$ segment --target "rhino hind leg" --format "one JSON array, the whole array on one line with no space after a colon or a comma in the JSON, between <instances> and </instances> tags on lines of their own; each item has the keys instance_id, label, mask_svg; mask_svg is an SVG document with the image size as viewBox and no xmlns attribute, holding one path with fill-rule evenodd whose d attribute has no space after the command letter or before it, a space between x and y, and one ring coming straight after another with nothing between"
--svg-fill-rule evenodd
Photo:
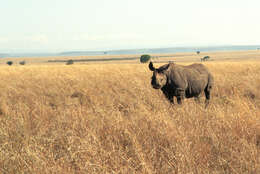
<instances>
[{"instance_id":1,"label":"rhino hind leg","mask_svg":"<svg viewBox=\"0 0 260 174\"><path fill-rule=\"evenodd\" d=\"M205 107L206 109L209 103L210 97L210 90L207 90L207 88L204 90L206 99L205 102Z\"/></svg>"},{"instance_id":2,"label":"rhino hind leg","mask_svg":"<svg viewBox=\"0 0 260 174\"><path fill-rule=\"evenodd\" d=\"M212 88L214 84L214 79L212 75L212 74L209 73L208 82L207 86L204 90L206 99L205 103L205 107L206 109L209 103L210 97L210 93Z\"/></svg>"}]
</instances>

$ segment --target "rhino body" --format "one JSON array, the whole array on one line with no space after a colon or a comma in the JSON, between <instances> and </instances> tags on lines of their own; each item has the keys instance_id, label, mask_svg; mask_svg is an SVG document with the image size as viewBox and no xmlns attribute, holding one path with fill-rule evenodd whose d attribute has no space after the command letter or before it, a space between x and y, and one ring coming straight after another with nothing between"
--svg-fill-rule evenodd
<instances>
[{"instance_id":1,"label":"rhino body","mask_svg":"<svg viewBox=\"0 0 260 174\"><path fill-rule=\"evenodd\" d=\"M167 64L162 66L158 68L154 68L153 63L150 61L149 68L153 73L151 84L155 89L161 89L166 97L168 98L170 102L174 103L174 95L177 99L178 104L181 104L184 98L190 98L194 97L198 99L201 93L204 92L206 98L205 103L206 101L206 108L210 99L210 93L214 83L213 77L206 66L202 64L195 63L187 66L179 65L172 63Z\"/></svg>"}]
</instances>

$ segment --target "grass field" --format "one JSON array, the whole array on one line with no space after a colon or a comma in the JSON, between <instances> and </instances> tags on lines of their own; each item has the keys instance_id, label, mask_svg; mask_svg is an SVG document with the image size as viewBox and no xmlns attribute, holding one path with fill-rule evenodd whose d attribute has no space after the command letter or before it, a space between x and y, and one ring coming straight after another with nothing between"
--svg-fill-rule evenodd
<instances>
[{"instance_id":1,"label":"grass field","mask_svg":"<svg viewBox=\"0 0 260 174\"><path fill-rule=\"evenodd\" d=\"M6 66L2 60L0 74L0 173L132 173L148 174L159 173L163 174L172 173L244 173L260 173L260 61L256 51L252 52L216 53L209 54L215 61L204 62L215 77L215 86L212 93L212 99L208 108L204 109L204 94L199 104L192 99L185 99L183 106L171 105L160 91L152 88L150 84L152 73L148 68L148 64L117 63L103 64L77 64L68 66L60 64L41 64L33 63L28 66ZM191 59L179 56L183 64L189 64ZM198 60L198 55L190 55ZM158 66L162 64L154 64Z\"/></svg>"}]
</instances>

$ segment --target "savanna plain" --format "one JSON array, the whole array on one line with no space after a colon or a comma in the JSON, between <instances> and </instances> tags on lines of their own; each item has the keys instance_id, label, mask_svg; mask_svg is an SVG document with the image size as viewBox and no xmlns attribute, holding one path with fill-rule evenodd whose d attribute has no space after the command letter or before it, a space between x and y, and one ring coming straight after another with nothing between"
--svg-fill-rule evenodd
<instances>
[{"instance_id":1,"label":"savanna plain","mask_svg":"<svg viewBox=\"0 0 260 174\"><path fill-rule=\"evenodd\" d=\"M63 64L33 63L22 66L18 65L7 66L2 58L0 68L0 173L98 173L121 173L160 174L175 173L186 174L209 173L213 174L232 173L260 173L260 52L254 51L236 52L208 53L214 61L203 62L212 73L215 79L215 85L212 91L212 98L206 110L204 106L204 93L201 97L201 102L196 102L192 99L186 99L182 105L171 105L160 91L153 89L150 84L152 73L148 68L148 64L142 64L133 62L91 63L67 65ZM172 58L178 63L186 65L199 60L199 55L186 53ZM156 63L157 68L164 63Z\"/></svg>"}]
</instances>

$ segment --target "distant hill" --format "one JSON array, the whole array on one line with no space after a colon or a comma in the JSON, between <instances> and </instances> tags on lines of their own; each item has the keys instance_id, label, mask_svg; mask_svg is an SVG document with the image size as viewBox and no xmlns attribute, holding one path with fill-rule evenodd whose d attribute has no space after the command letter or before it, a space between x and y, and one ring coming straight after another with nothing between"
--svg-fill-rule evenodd
<instances>
[{"instance_id":1,"label":"distant hill","mask_svg":"<svg viewBox=\"0 0 260 174\"><path fill-rule=\"evenodd\" d=\"M61 55L66 56L95 55L103 55L105 54L110 55L114 55L133 54L158 54L169 53L188 52L194 52L198 51L198 50L202 52L219 51L234 51L253 50L259 50L260 48L260 46L258 45L252 45L246 46L248 45L244 45L240 46L219 46L199 47L177 47L161 48L157 48L137 49L125 49L119 50L99 51L77 51L63 52L58 55Z\"/></svg>"},{"instance_id":2,"label":"distant hill","mask_svg":"<svg viewBox=\"0 0 260 174\"><path fill-rule=\"evenodd\" d=\"M162 54L179 53L188 52L195 53L198 51L202 52L229 51L235 51L256 50L260 50L260 45L238 45L236 46L229 45L225 46L209 46L199 47L201 46L195 47L178 47L158 48L154 48L132 49L111 50L95 51L71 51L48 53L49 52L35 53L7 53L9 54L4 53L0 53L0 58L7 57L41 57L62 56L80 56L111 55L128 55L155 54Z\"/></svg>"},{"instance_id":3,"label":"distant hill","mask_svg":"<svg viewBox=\"0 0 260 174\"><path fill-rule=\"evenodd\" d=\"M7 57L9 56L9 54L1 53L0 54L0 58Z\"/></svg>"},{"instance_id":4,"label":"distant hill","mask_svg":"<svg viewBox=\"0 0 260 174\"><path fill-rule=\"evenodd\" d=\"M89 55L100 55L105 54L108 52L100 51L69 51L67 52L63 52L59 53L59 55L64 56L74 56Z\"/></svg>"}]
</instances>

